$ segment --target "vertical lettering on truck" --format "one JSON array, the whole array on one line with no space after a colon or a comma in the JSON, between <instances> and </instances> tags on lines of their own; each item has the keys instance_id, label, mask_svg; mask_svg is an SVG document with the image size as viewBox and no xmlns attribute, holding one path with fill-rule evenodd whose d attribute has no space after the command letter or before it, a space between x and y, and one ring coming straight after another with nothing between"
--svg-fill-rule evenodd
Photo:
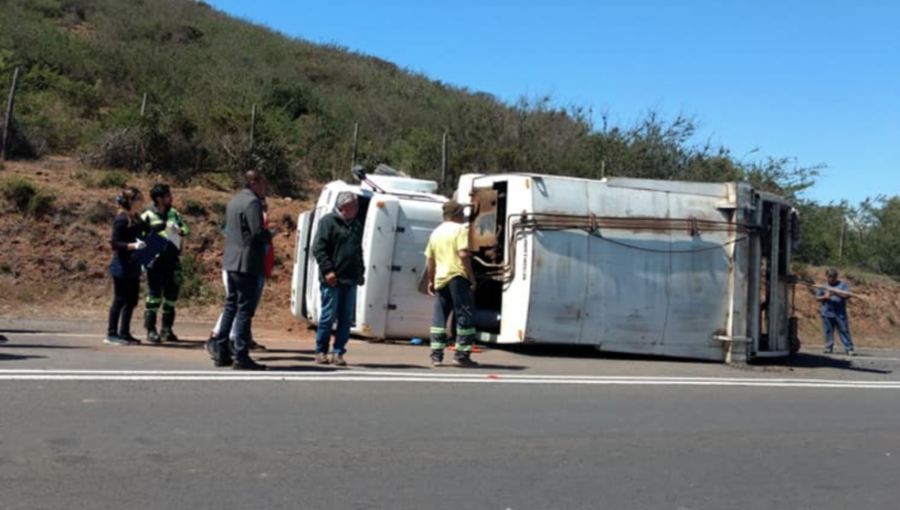
<instances>
[{"instance_id":1,"label":"vertical lettering on truck","mask_svg":"<svg viewBox=\"0 0 900 510\"><path fill-rule=\"evenodd\" d=\"M522 270L521 272L523 281L527 280L528 262L528 238L527 233L523 238L523 251Z\"/></svg>"}]
</instances>

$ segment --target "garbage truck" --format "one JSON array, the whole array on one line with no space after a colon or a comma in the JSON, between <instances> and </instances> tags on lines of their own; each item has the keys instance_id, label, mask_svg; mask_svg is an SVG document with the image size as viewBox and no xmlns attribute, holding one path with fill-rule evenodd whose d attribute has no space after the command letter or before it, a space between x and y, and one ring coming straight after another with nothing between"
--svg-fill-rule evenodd
<instances>
[{"instance_id":1,"label":"garbage truck","mask_svg":"<svg viewBox=\"0 0 900 510\"><path fill-rule=\"evenodd\" d=\"M479 342L502 344L568 344L593 346L600 351L738 363L754 358L787 356L797 349L797 323L793 316L791 257L799 241L799 217L789 201L743 182L705 183L619 178L592 180L550 175L515 174L461 175L455 196L466 207L470 249L478 283L475 298ZM314 324L318 322L320 277L311 250L318 218L334 209L338 193L346 191L359 195L366 277L365 285L359 288L352 333L374 339L428 338L433 301L424 293L424 252L430 232L441 223L443 201L435 182L363 174L358 185L336 181L324 187L314 210L299 215L292 287L292 314Z\"/></svg>"}]
</instances>

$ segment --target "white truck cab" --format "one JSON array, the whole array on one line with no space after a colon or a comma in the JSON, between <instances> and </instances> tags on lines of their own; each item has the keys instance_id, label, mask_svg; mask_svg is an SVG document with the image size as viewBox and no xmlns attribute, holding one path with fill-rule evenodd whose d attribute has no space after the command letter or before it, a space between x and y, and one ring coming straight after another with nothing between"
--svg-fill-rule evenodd
<instances>
[{"instance_id":1,"label":"white truck cab","mask_svg":"<svg viewBox=\"0 0 900 510\"><path fill-rule=\"evenodd\" d=\"M436 182L400 177L372 175L366 178L372 184L350 185L340 180L325 185L314 210L299 215L292 281L291 307L293 316L318 324L320 313L320 271L312 252L320 218L335 210L338 195L343 191L358 195L359 211L357 219L363 226L363 245L366 283L358 289L356 308L352 329L353 334L376 339L426 337L429 331L432 312L432 300L418 292L418 284L425 266L424 252L432 230L442 222L442 205L448 199L436 194Z\"/></svg>"}]
</instances>

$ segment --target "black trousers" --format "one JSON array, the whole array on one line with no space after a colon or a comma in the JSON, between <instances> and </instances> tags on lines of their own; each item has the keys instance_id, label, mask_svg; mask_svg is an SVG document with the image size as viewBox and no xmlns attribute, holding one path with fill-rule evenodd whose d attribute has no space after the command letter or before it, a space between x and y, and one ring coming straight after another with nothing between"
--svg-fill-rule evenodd
<instances>
[{"instance_id":1,"label":"black trousers","mask_svg":"<svg viewBox=\"0 0 900 510\"><path fill-rule=\"evenodd\" d=\"M130 334L130 326L134 310L138 304L140 288L140 276L136 277L113 277L114 285L114 298L109 313L108 334L113 336Z\"/></svg>"},{"instance_id":2,"label":"black trousers","mask_svg":"<svg viewBox=\"0 0 900 510\"><path fill-rule=\"evenodd\" d=\"M252 339L252 322L259 300L261 290L260 281L260 276L228 271L227 275L228 279L228 292L221 320L220 330L215 349L220 360L227 359L231 354L240 360L248 358L250 343Z\"/></svg>"}]
</instances>

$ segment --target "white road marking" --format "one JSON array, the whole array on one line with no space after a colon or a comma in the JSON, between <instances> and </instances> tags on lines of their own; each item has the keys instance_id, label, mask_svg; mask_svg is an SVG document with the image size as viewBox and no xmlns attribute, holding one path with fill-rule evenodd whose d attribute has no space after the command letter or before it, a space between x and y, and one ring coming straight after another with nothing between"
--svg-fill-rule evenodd
<instances>
[{"instance_id":1,"label":"white road marking","mask_svg":"<svg viewBox=\"0 0 900 510\"><path fill-rule=\"evenodd\" d=\"M122 381L145 382L206 382L219 381L242 382L393 382L397 383L424 382L484 384L596 385L619 386L682 386L705 387L813 388L863 389L900 389L900 381L882 381L810 379L793 379L686 377L594 376L526 375L500 375L484 373L457 374L412 372L408 373L368 371L364 370L315 373L246 373L202 371L42 370L0 370L0 380L17 381Z\"/></svg>"}]
</instances>

